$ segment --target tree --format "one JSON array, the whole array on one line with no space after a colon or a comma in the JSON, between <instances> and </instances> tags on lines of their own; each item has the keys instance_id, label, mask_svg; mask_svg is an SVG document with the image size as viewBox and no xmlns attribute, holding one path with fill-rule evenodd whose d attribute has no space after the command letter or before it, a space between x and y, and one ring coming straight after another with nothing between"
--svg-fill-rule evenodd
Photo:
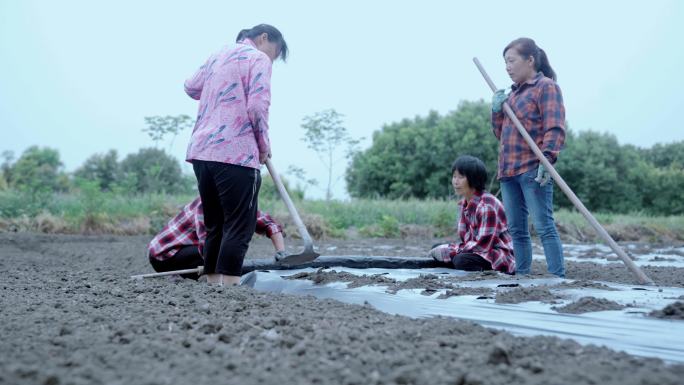
<instances>
[{"instance_id":1,"label":"tree","mask_svg":"<svg viewBox=\"0 0 684 385\"><path fill-rule=\"evenodd\" d=\"M259 192L259 201L280 201L281 199L280 195L277 188L270 175L265 175L262 177L262 181ZM292 200L302 200L304 197L304 190L297 186L291 189L289 181L281 175L281 181L288 192L289 195Z\"/></svg>"},{"instance_id":2,"label":"tree","mask_svg":"<svg viewBox=\"0 0 684 385\"><path fill-rule=\"evenodd\" d=\"M169 115L165 116L157 116L145 117L144 119L147 125L142 131L147 133L154 142L157 148L159 143L168 134L172 135L169 148L173 146L173 142L178 134L185 129L191 127L193 124L193 120L187 115L172 116Z\"/></svg>"},{"instance_id":3,"label":"tree","mask_svg":"<svg viewBox=\"0 0 684 385\"><path fill-rule=\"evenodd\" d=\"M136 192L145 193L153 192L178 193L189 191L191 187L183 176L178 161L162 150L155 148L144 148L133 154L129 154L121 163L121 169L125 178L131 180Z\"/></svg>"},{"instance_id":4,"label":"tree","mask_svg":"<svg viewBox=\"0 0 684 385\"><path fill-rule=\"evenodd\" d=\"M326 200L332 199L332 189L339 178L334 180L334 167L341 159L349 159L357 150L357 146L361 139L354 139L348 134L347 130L343 125L343 115L338 113L333 109L329 109L314 114L314 115L304 117L302 127L305 131L304 136L302 140L306 143L308 148L314 150L326 168L328 177L326 186ZM343 152L342 156L339 152Z\"/></svg>"},{"instance_id":5,"label":"tree","mask_svg":"<svg viewBox=\"0 0 684 385\"><path fill-rule=\"evenodd\" d=\"M306 173L301 167L290 165L286 171L285 174L291 177L298 182L294 189L301 193L302 199L308 186L317 186L318 182L315 178L307 178Z\"/></svg>"},{"instance_id":6,"label":"tree","mask_svg":"<svg viewBox=\"0 0 684 385\"><path fill-rule=\"evenodd\" d=\"M418 117L383 126L382 130L374 133L371 147L355 155L347 171L348 188L352 197L419 198L446 198L451 194L450 167L455 158L464 154L476 156L485 161L491 180L488 190L495 192L499 189L496 179L498 143L491 131L489 103L479 102L461 102L456 110L443 117L432 111L425 117ZM592 131L574 132L568 129L566 133L565 149L561 153L554 167L589 210L622 213L644 211L655 214L674 214L684 212L684 204L680 196L684 186L684 141L665 145L656 145L650 149L640 149L630 145L620 145L614 135ZM574 206L557 187L553 201L556 207L572 208Z\"/></svg>"},{"instance_id":7,"label":"tree","mask_svg":"<svg viewBox=\"0 0 684 385\"><path fill-rule=\"evenodd\" d=\"M1 157L2 155L3 162L0 166L0 171L2 175L2 178L7 186L5 187L9 186L12 180L11 170L12 168L12 164L14 160L14 152L7 150L2 152Z\"/></svg>"},{"instance_id":8,"label":"tree","mask_svg":"<svg viewBox=\"0 0 684 385\"><path fill-rule=\"evenodd\" d=\"M48 148L40 148L37 146L31 146L23 152L20 157L11 167L11 186L20 190L28 192L34 198L40 195L48 195L56 191L61 191L66 189L64 175L61 171L63 165L57 150Z\"/></svg>"},{"instance_id":9,"label":"tree","mask_svg":"<svg viewBox=\"0 0 684 385\"><path fill-rule=\"evenodd\" d=\"M113 149L104 154L95 154L89 157L80 168L73 173L75 177L84 179L90 181L97 182L100 190L105 191L111 191L114 186L122 180L122 171L117 159L118 155L117 151Z\"/></svg>"},{"instance_id":10,"label":"tree","mask_svg":"<svg viewBox=\"0 0 684 385\"><path fill-rule=\"evenodd\" d=\"M405 119L400 122L383 126L380 131L374 132L371 147L355 155L347 171L348 190L353 197L416 198L447 198L452 194L451 179L451 165L458 156L466 154L475 156L483 160L488 168L489 176L494 183L489 185L494 192L498 189L498 182L495 181L498 143L491 130L490 115L490 105L484 101L460 103L456 110L442 117L436 111L431 111L427 117L417 117L412 120Z\"/></svg>"},{"instance_id":11,"label":"tree","mask_svg":"<svg viewBox=\"0 0 684 385\"><path fill-rule=\"evenodd\" d=\"M649 170L648 180L647 184L648 194L644 194L644 200L646 205L648 205L649 211L655 214L668 215L680 215L684 214L684 199L682 199L682 191L684 191L684 170L680 167L673 167L653 169Z\"/></svg>"},{"instance_id":12,"label":"tree","mask_svg":"<svg viewBox=\"0 0 684 385\"><path fill-rule=\"evenodd\" d=\"M578 135L569 130L566 133L566 140L565 149L560 153L556 168L569 186L589 210L595 211L618 212L627 212L639 210L644 208L644 194L648 194L647 190L646 176L650 167L643 159L637 149L632 146L621 146L614 135L592 131L582 131ZM557 187L554 199L558 207L573 207L571 203Z\"/></svg>"},{"instance_id":13,"label":"tree","mask_svg":"<svg viewBox=\"0 0 684 385\"><path fill-rule=\"evenodd\" d=\"M677 167L684 170L684 141L680 141L667 144L658 143L650 148L641 150L645 159L658 168L662 168Z\"/></svg>"}]
</instances>

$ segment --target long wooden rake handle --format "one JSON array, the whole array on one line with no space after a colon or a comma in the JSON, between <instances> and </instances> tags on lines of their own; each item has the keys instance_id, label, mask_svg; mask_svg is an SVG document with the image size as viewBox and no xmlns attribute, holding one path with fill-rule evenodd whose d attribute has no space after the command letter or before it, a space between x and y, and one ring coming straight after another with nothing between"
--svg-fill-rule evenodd
<instances>
[{"instance_id":1,"label":"long wooden rake handle","mask_svg":"<svg viewBox=\"0 0 684 385\"><path fill-rule=\"evenodd\" d=\"M158 277L171 275L182 274L187 274L196 273L200 276L203 272L203 265L193 269L187 269L172 271L146 274L134 275L129 278L134 279L138 279Z\"/></svg>"},{"instance_id":2,"label":"long wooden rake handle","mask_svg":"<svg viewBox=\"0 0 684 385\"><path fill-rule=\"evenodd\" d=\"M570 200L577 209L617 255L636 277L641 284L654 285L654 283L626 254L583 204L558 173L550 162L548 161L517 117L507 102L503 102L503 110L513 122L519 132L543 165L550 174L560 188ZM475 64L489 86L494 93L497 88L477 58L472 58Z\"/></svg>"},{"instance_id":3,"label":"long wooden rake handle","mask_svg":"<svg viewBox=\"0 0 684 385\"><path fill-rule=\"evenodd\" d=\"M265 163L273 181L277 188L281 197L283 200L304 242L305 246L305 250L313 252L313 241L298 213L291 199L271 161L268 157Z\"/></svg>"}]
</instances>

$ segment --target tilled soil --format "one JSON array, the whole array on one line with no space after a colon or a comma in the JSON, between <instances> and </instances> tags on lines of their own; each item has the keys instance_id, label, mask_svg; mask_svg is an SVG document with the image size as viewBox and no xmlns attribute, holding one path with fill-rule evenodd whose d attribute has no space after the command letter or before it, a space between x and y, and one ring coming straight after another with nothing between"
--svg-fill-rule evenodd
<instances>
[{"instance_id":1,"label":"tilled soil","mask_svg":"<svg viewBox=\"0 0 684 385\"><path fill-rule=\"evenodd\" d=\"M576 263L566 262L566 279L604 281L627 284L638 284L632 273L621 263L613 263L605 265L589 262ZM684 268L653 266L644 266L642 269L644 273L654 281L656 285L671 287L684 287ZM533 261L533 269L540 272L545 269L545 263L537 260Z\"/></svg>"},{"instance_id":2,"label":"tilled soil","mask_svg":"<svg viewBox=\"0 0 684 385\"><path fill-rule=\"evenodd\" d=\"M307 297L258 292L247 288L214 287L188 280L156 279L133 281L128 276L151 271L144 252L149 237L70 236L27 234L0 234L0 336L0 384L313 384L597 384L680 384L684 374L684 365L667 365L657 359L638 358L619 352L551 337L514 337L510 333L488 329L469 322L446 318L416 319L389 315L369 307ZM595 266L592 277L580 274L581 268L567 269L578 279L612 278L618 269ZM247 256L263 258L273 254L267 239L256 239ZM364 255L351 250L358 246L340 240L336 248L323 254ZM655 274L650 276L663 284L669 279ZM404 241L382 240L399 248ZM389 255L372 250L365 255ZM407 248L401 255L414 255Z\"/></svg>"}]
</instances>

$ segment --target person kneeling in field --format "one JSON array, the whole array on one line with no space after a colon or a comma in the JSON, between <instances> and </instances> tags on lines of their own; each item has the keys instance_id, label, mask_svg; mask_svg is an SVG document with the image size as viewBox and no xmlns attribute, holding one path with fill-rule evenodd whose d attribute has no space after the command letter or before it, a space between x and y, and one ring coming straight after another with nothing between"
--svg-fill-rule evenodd
<instances>
[{"instance_id":1,"label":"person kneeling in field","mask_svg":"<svg viewBox=\"0 0 684 385\"><path fill-rule=\"evenodd\" d=\"M207 234L205 227L203 209L201 199L198 197L190 203L184 206L181 212L168 222L161 232L152 239L148 246L149 261L156 272L162 272L196 268L205 265L202 252ZM284 244L282 226L278 223L267 213L257 210L256 233L270 238L276 251L274 257L276 261L285 257ZM200 278L196 273L180 275L185 278L196 279Z\"/></svg>"},{"instance_id":2,"label":"person kneeling in field","mask_svg":"<svg viewBox=\"0 0 684 385\"><path fill-rule=\"evenodd\" d=\"M476 157L465 155L459 157L452 165L452 185L456 193L463 198L459 203L460 211L458 226L458 234L461 242L437 245L428 254L437 261L446 263L459 270L472 271L494 270L510 274L515 274L515 260L513 252L512 238L509 233L503 205L494 195L484 191L487 178L487 173L484 163Z\"/></svg>"}]
</instances>

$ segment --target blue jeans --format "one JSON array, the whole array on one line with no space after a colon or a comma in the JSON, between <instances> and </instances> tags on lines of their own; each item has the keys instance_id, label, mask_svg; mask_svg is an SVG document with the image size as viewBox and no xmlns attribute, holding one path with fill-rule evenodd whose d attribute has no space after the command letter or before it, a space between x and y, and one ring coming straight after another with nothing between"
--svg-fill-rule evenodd
<instances>
[{"instance_id":1,"label":"blue jeans","mask_svg":"<svg viewBox=\"0 0 684 385\"><path fill-rule=\"evenodd\" d=\"M509 227L509 231L512 237L515 257L517 274L527 274L531 273L532 247L528 223L528 215L531 214L535 229L541 240L546 258L548 272L561 277L565 277L564 260L562 246L553 218L553 184L551 180L545 187L533 180L537 174L537 167L525 173L511 177L505 177L500 180L504 207Z\"/></svg>"}]
</instances>

